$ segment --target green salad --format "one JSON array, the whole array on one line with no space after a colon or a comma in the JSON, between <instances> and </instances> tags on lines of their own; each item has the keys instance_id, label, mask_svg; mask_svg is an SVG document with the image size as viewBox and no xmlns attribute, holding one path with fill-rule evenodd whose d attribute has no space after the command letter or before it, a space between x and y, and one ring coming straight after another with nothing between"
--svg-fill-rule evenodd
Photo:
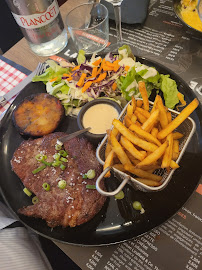
<instances>
[{"instance_id":1,"label":"green salad","mask_svg":"<svg viewBox=\"0 0 202 270\"><path fill-rule=\"evenodd\" d=\"M179 102L184 100L183 95L179 93L176 82L168 75L160 74L154 67L150 67L139 62L137 62L128 45L125 45L119 49L116 55L109 53L103 58L94 54L88 61L83 50L80 51L77 58L77 63L72 63L66 62L65 67L58 64L52 60L47 60L48 67L43 74L34 77L32 81L35 82L44 82L46 86L46 91L60 100L66 111L66 115L71 114L77 114L82 106L87 102L97 98L107 97L116 101L123 106L130 100L132 96L137 97L142 97L138 89L138 81L144 81L149 98L153 91L162 92L166 107L173 109Z\"/></svg>"}]
</instances>

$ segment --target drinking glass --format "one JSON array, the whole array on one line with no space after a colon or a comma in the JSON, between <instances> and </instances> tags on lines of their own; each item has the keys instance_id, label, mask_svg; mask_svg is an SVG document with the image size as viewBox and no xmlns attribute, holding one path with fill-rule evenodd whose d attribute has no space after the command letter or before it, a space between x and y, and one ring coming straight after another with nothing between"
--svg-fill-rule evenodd
<instances>
[{"instance_id":1,"label":"drinking glass","mask_svg":"<svg viewBox=\"0 0 202 270\"><path fill-rule=\"evenodd\" d=\"M97 53L102 50L107 46L109 39L109 31L108 12L107 8L103 5L99 3L94 3L90 2L92 3L87 3L80 5L76 7L67 14L66 19L66 24L67 26L75 46L78 51L82 49L87 54Z\"/></svg>"}]
</instances>

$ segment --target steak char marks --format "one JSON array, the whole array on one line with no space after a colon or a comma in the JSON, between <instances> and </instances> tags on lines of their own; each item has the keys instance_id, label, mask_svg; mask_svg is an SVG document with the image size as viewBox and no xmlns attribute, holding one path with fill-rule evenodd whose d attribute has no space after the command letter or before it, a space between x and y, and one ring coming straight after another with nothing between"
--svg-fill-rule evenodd
<instances>
[{"instance_id":1,"label":"steak char marks","mask_svg":"<svg viewBox=\"0 0 202 270\"><path fill-rule=\"evenodd\" d=\"M53 155L57 153L55 146L58 138L66 134L57 132L50 134L38 139L25 141L19 147L15 152L11 161L12 169L16 173L23 183L25 187L34 193L38 197L39 201L37 204L24 207L18 210L19 213L28 216L45 219L49 227L61 226L66 227L68 226L73 227L85 223L94 217L101 209L106 199L105 197L100 194L95 190L86 188L86 184L94 185L97 178L103 170L96 158L95 151L92 145L85 138L74 138L64 143L64 148L68 153L68 162L65 164L67 169L63 170L59 167L47 167L41 171L35 174L31 172L42 165L35 157L38 153L47 156L46 162L53 162ZM83 179L82 175L91 169L95 169L96 175L94 179ZM59 189L58 184L59 180L64 180L68 183L65 189ZM48 183L50 186L50 190L46 191L42 188L43 183Z\"/></svg>"}]
</instances>

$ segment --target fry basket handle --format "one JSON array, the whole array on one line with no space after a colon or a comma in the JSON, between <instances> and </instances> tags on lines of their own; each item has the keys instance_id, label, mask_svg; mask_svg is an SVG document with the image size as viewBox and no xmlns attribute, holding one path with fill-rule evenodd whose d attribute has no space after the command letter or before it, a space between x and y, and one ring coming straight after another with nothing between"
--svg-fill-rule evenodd
<instances>
[{"instance_id":1,"label":"fry basket handle","mask_svg":"<svg viewBox=\"0 0 202 270\"><path fill-rule=\"evenodd\" d=\"M96 188L99 193L105 196L113 196L120 192L127 183L129 179L129 177L126 177L121 183L118 187L118 188L111 192L104 191L100 186L100 183L103 178L107 172L111 169L111 167L107 167L100 175L97 179L96 182Z\"/></svg>"}]
</instances>

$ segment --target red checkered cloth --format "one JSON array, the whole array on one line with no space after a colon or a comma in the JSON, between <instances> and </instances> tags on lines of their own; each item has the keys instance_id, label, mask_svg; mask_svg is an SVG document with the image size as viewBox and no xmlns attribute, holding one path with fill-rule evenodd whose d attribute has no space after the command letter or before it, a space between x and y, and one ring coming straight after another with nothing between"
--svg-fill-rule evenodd
<instances>
[{"instance_id":1,"label":"red checkered cloth","mask_svg":"<svg viewBox=\"0 0 202 270\"><path fill-rule=\"evenodd\" d=\"M7 93L20 82L28 76L0 59L0 96L2 96ZM13 101L15 97L13 97L10 101L5 104L4 107L0 107L0 115L8 108Z\"/></svg>"}]
</instances>

